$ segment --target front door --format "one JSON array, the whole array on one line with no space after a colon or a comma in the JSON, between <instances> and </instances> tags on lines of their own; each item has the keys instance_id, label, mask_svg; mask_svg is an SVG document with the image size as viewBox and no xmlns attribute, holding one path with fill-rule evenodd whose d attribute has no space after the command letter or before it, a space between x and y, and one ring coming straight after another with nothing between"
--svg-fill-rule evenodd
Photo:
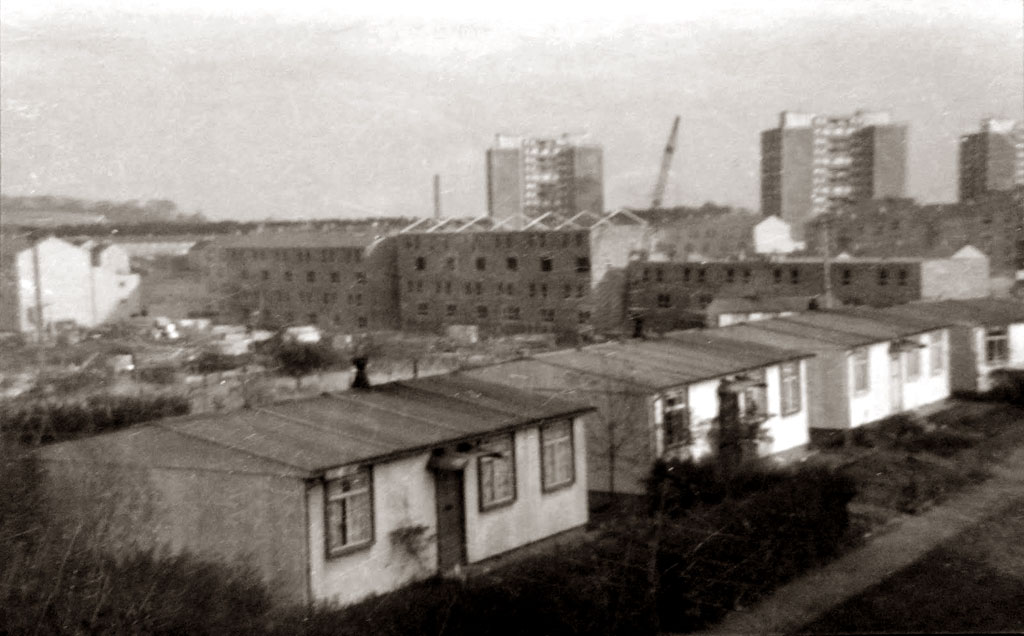
<instances>
[{"instance_id":1,"label":"front door","mask_svg":"<svg viewBox=\"0 0 1024 636\"><path fill-rule=\"evenodd\" d=\"M439 470L434 473L437 514L438 571L445 573L466 562L465 534L464 487L463 470Z\"/></svg>"},{"instance_id":2,"label":"front door","mask_svg":"<svg viewBox=\"0 0 1024 636\"><path fill-rule=\"evenodd\" d=\"M891 412L895 413L902 410L902 398L903 386L901 366L901 357L899 353L890 353L890 400Z\"/></svg>"}]
</instances>

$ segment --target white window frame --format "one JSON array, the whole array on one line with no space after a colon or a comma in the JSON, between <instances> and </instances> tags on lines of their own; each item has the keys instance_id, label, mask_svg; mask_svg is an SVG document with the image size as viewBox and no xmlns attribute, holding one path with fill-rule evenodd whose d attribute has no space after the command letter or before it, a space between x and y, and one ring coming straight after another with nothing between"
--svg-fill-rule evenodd
<instances>
[{"instance_id":1,"label":"white window frame","mask_svg":"<svg viewBox=\"0 0 1024 636\"><path fill-rule=\"evenodd\" d=\"M570 486L575 482L575 462L573 420L566 420L561 422L545 425L540 428L541 462L541 480L543 492L549 492Z\"/></svg>"},{"instance_id":2,"label":"white window frame","mask_svg":"<svg viewBox=\"0 0 1024 636\"><path fill-rule=\"evenodd\" d=\"M800 412L802 408L802 383L801 360L780 364L780 403L781 415L786 416Z\"/></svg>"},{"instance_id":3,"label":"white window frame","mask_svg":"<svg viewBox=\"0 0 1024 636\"><path fill-rule=\"evenodd\" d=\"M479 508L481 512L512 504L516 499L516 476L514 435L511 433L492 438L481 444L477 462L479 501Z\"/></svg>"},{"instance_id":4,"label":"white window frame","mask_svg":"<svg viewBox=\"0 0 1024 636\"><path fill-rule=\"evenodd\" d=\"M906 381L918 381L922 375L922 369L921 350L915 346L915 347L906 351ZM912 341L916 346L916 341Z\"/></svg>"},{"instance_id":5,"label":"white window frame","mask_svg":"<svg viewBox=\"0 0 1024 636\"><path fill-rule=\"evenodd\" d=\"M663 445L666 450L687 446L692 443L692 432L690 422L687 391L683 390L665 395L662 401L662 425ZM680 431L686 431L686 439L681 439Z\"/></svg>"},{"instance_id":6,"label":"white window frame","mask_svg":"<svg viewBox=\"0 0 1024 636\"><path fill-rule=\"evenodd\" d=\"M931 333L929 345L929 362L930 372L932 376L940 375L945 370L945 351L943 334L941 332Z\"/></svg>"},{"instance_id":7,"label":"white window frame","mask_svg":"<svg viewBox=\"0 0 1024 636\"><path fill-rule=\"evenodd\" d=\"M868 348L866 347L854 350L851 356L851 366L854 395L861 395L869 392L871 388L870 373L870 353ZM863 376L863 383L859 382Z\"/></svg>"},{"instance_id":8,"label":"white window frame","mask_svg":"<svg viewBox=\"0 0 1024 636\"><path fill-rule=\"evenodd\" d=\"M356 550L366 548L374 542L374 515L372 477L372 471L368 468L346 468L339 470L337 476L332 476L324 481L324 511L325 545L328 558L334 558ZM360 514L366 516L365 522L361 531L357 525Z\"/></svg>"}]
</instances>

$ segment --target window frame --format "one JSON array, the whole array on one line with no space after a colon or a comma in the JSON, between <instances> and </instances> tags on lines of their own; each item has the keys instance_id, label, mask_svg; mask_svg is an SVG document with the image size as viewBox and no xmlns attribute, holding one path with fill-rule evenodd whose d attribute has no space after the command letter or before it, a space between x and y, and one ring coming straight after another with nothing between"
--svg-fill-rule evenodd
<instances>
[{"instance_id":1,"label":"window frame","mask_svg":"<svg viewBox=\"0 0 1024 636\"><path fill-rule=\"evenodd\" d=\"M933 332L929 338L929 370L931 376L937 376L942 374L945 369L945 344L942 332Z\"/></svg>"},{"instance_id":2,"label":"window frame","mask_svg":"<svg viewBox=\"0 0 1024 636\"><path fill-rule=\"evenodd\" d=\"M662 446L665 451L678 448L689 447L693 442L693 435L688 396L688 388L684 387L678 391L674 391L663 396L661 400L661 422ZM686 440L678 439L679 435L669 433L675 430L686 430ZM670 400L675 402L670 408L669 404Z\"/></svg>"},{"instance_id":3,"label":"window frame","mask_svg":"<svg viewBox=\"0 0 1024 636\"><path fill-rule=\"evenodd\" d=\"M922 376L922 352L920 348L915 347L906 351L905 379L909 382L919 381ZM916 340L911 340L916 343Z\"/></svg>"},{"instance_id":4,"label":"window frame","mask_svg":"<svg viewBox=\"0 0 1024 636\"><path fill-rule=\"evenodd\" d=\"M853 383L853 389L854 395L863 395L870 392L871 388L870 373L870 350L866 347L860 347L853 351L851 357L851 371ZM860 375L857 367L862 365L864 380L863 386L859 386Z\"/></svg>"},{"instance_id":5,"label":"window frame","mask_svg":"<svg viewBox=\"0 0 1024 636\"><path fill-rule=\"evenodd\" d=\"M548 493L570 487L576 482L576 463L574 419L570 419L545 424L539 427L539 432L541 483L542 493ZM555 443L559 444L566 443L568 447L569 469L569 475L567 480L549 483L548 478L547 461L549 446L553 447ZM544 437L549 431L561 427L565 428L567 432L564 436L549 440ZM552 449L553 456L552 460L554 472L558 473L557 459L558 455Z\"/></svg>"},{"instance_id":6,"label":"window frame","mask_svg":"<svg viewBox=\"0 0 1024 636\"><path fill-rule=\"evenodd\" d=\"M516 502L518 491L516 463L515 440L515 432L511 432L490 437L482 441L479 446L481 453L476 459L479 513L486 512L509 506ZM509 481L511 488L510 494L504 498L487 501L485 496L484 481L484 464L493 464L496 458L485 452L488 446L500 440L504 440L508 442L507 460L510 472ZM491 483L493 487L494 480L492 471Z\"/></svg>"},{"instance_id":7,"label":"window frame","mask_svg":"<svg viewBox=\"0 0 1024 636\"><path fill-rule=\"evenodd\" d=\"M1007 327L1003 326L997 326L995 327L986 327L983 332L986 365L1006 364L1009 360L1009 331ZM1001 350L1001 355L993 357L992 352L992 344L997 344Z\"/></svg>"},{"instance_id":8,"label":"window frame","mask_svg":"<svg viewBox=\"0 0 1024 636\"><path fill-rule=\"evenodd\" d=\"M376 537L375 508L374 502L373 471L371 466L359 466L357 467L345 467L329 471L322 480L323 500L324 546L326 559L329 560L341 557L351 553L367 549L375 543ZM336 498L347 499L366 493L369 523L368 538L357 542L346 543L336 546L332 545L331 529L331 507L336 499L331 493L331 484L365 474L366 485L365 489Z\"/></svg>"},{"instance_id":9,"label":"window frame","mask_svg":"<svg viewBox=\"0 0 1024 636\"><path fill-rule=\"evenodd\" d=\"M803 408L802 397L802 364L800 360L796 360L780 364L780 411L782 416L789 416L800 412ZM791 385L795 382L795 386Z\"/></svg>"}]
</instances>

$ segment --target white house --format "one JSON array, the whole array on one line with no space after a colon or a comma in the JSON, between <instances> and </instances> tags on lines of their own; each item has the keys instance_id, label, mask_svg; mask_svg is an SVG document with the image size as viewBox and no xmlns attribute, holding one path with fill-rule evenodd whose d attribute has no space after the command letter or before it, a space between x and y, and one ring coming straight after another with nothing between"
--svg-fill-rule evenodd
<instances>
[{"instance_id":1,"label":"white house","mask_svg":"<svg viewBox=\"0 0 1024 636\"><path fill-rule=\"evenodd\" d=\"M247 561L281 598L293 601L350 603L435 574L452 572L582 528L588 521L584 417L592 408L458 376L436 377L388 384L234 413L177 418L41 449L54 508L70 515L99 516L112 522L103 539L111 550L162 547L224 562Z\"/></svg>"},{"instance_id":2,"label":"white house","mask_svg":"<svg viewBox=\"0 0 1024 636\"><path fill-rule=\"evenodd\" d=\"M27 333L48 333L59 323L72 323L79 326L90 327L120 316L126 317L137 308L138 275L129 272L127 256L121 248L89 242L79 246L55 237L34 241L18 237L4 237L0 251L0 304L4 304L0 316L0 330Z\"/></svg>"},{"instance_id":3,"label":"white house","mask_svg":"<svg viewBox=\"0 0 1024 636\"><path fill-rule=\"evenodd\" d=\"M766 343L815 352L815 356L808 363L808 385L811 429L848 430L901 412L945 399L950 395L950 369L948 320L930 317L915 319L898 318L878 310L864 309L845 309L825 311L811 311L790 316L730 326L716 331L724 337L750 343Z\"/></svg>"},{"instance_id":4,"label":"white house","mask_svg":"<svg viewBox=\"0 0 1024 636\"><path fill-rule=\"evenodd\" d=\"M642 494L645 490L645 481L655 460L671 458L698 459L717 452L717 430L722 390L738 391L745 405L744 416L757 421L764 435L757 451L762 455L773 455L796 449L808 443L806 361L810 354L773 347L737 343L716 337L709 331L694 333L676 333L657 340L632 340L540 354L533 357L464 371L476 377L558 397L577 399L596 406L600 417L588 429L589 486L594 494Z\"/></svg>"},{"instance_id":5,"label":"white house","mask_svg":"<svg viewBox=\"0 0 1024 636\"><path fill-rule=\"evenodd\" d=\"M953 390L972 391L986 391L992 388L992 372L1006 368L1024 369L1024 301L1004 299L976 299L913 303L890 308L886 311L894 315L916 318L930 318L939 317L950 322L951 381Z\"/></svg>"}]
</instances>

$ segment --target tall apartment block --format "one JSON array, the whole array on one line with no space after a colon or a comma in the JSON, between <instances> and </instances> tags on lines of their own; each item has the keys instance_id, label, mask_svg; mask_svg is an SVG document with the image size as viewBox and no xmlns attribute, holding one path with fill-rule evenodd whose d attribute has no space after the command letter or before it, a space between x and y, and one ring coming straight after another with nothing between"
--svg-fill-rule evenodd
<instances>
[{"instance_id":1,"label":"tall apartment block","mask_svg":"<svg viewBox=\"0 0 1024 636\"><path fill-rule=\"evenodd\" d=\"M864 199L897 198L904 196L906 165L907 128L905 124L893 123L888 113L856 111L852 116L835 116L788 112L780 113L779 127L761 132L761 189L763 214L778 216L791 225L796 238L803 238L803 225L814 216L843 209L850 204Z\"/></svg>"},{"instance_id":2,"label":"tall apartment block","mask_svg":"<svg viewBox=\"0 0 1024 636\"><path fill-rule=\"evenodd\" d=\"M487 173L488 215L496 221L511 219L506 226L512 229L521 227L530 219L549 213L571 216L584 211L603 214L603 166L602 151L599 146L578 144L576 140L566 135L553 139L527 138L498 135L494 146L487 151Z\"/></svg>"},{"instance_id":3,"label":"tall apartment block","mask_svg":"<svg viewBox=\"0 0 1024 636\"><path fill-rule=\"evenodd\" d=\"M981 120L979 132L962 136L960 140L960 172L959 193L960 201L972 201L989 192L1011 190L1015 187L1024 185L1024 123L1006 119L990 119Z\"/></svg>"}]
</instances>

